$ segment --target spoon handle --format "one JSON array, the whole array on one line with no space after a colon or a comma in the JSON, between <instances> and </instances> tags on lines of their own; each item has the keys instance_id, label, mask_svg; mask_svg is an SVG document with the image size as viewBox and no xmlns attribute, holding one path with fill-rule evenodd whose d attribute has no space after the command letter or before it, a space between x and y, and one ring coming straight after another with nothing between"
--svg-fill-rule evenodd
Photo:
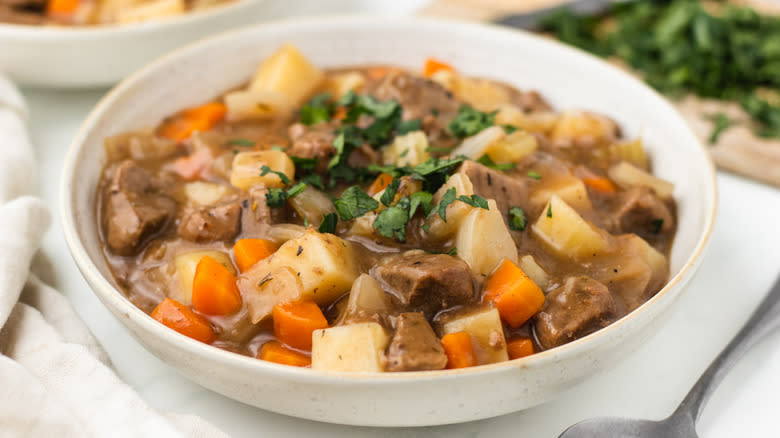
<instances>
[{"instance_id":1,"label":"spoon handle","mask_svg":"<svg viewBox=\"0 0 780 438\"><path fill-rule=\"evenodd\" d=\"M769 292L769 293L759 305L750 318L730 342L704 372L672 416L683 415L689 416L695 422L699 418L708 399L731 368L748 349L780 323L780 277Z\"/></svg>"}]
</instances>

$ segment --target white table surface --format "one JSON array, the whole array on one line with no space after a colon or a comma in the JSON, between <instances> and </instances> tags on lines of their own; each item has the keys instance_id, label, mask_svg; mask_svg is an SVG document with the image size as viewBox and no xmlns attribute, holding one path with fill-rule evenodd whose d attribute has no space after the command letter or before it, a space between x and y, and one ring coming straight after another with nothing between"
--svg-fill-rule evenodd
<instances>
[{"instance_id":1,"label":"white table surface","mask_svg":"<svg viewBox=\"0 0 780 438\"><path fill-rule=\"evenodd\" d=\"M80 91L23 90L31 111L31 134L40 164L39 173L40 193L52 209L54 221L44 240L40 259L51 264L51 273L44 279L63 292L109 353L118 373L154 408L201 415L234 437L266 436L281 437L315 436L326 437L360 436L373 437L555 437L570 424L591 416L616 415L661 419L671 412L700 374L744 322L780 272L780 190L723 173L719 173L720 207L711 245L699 273L677 303L669 321L653 339L625 361L569 391L554 401L525 411L476 422L438 427L399 429L372 429L323 424L271 413L236 402L194 384L142 348L97 299L79 273L70 256L60 228L58 208L59 178L66 151L81 122L106 90ZM780 428L780 372L780 334L775 332L750 351L725 380L708 405L697 429L702 437L739 437L778 436ZM419 6L407 0L392 2L394 13ZM355 8L364 2L344 1L345 7ZM325 9L314 6L300 11L318 12ZM278 16L290 14L284 8L273 11Z\"/></svg>"}]
</instances>

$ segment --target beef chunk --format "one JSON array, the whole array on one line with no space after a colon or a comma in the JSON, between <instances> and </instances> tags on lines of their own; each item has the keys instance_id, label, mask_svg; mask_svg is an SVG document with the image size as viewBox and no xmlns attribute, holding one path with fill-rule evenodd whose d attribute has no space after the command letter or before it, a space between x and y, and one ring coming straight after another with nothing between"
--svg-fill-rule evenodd
<instances>
[{"instance_id":1,"label":"beef chunk","mask_svg":"<svg viewBox=\"0 0 780 438\"><path fill-rule=\"evenodd\" d=\"M136 254L144 242L154 234L162 230L172 215L175 208L175 202L170 198L160 193L159 187L152 175L132 160L128 160L119 164L113 172L113 176L107 190L106 200L104 207L103 223L106 234L106 241L112 252L121 255L132 255Z\"/></svg>"},{"instance_id":2,"label":"beef chunk","mask_svg":"<svg viewBox=\"0 0 780 438\"><path fill-rule=\"evenodd\" d=\"M559 346L586 335L606 326L612 322L616 311L615 301L607 287L601 283L587 276L568 277L563 285L552 291L548 294L543 308L535 317L535 327L536 335L541 345L545 348L551 348Z\"/></svg>"},{"instance_id":3,"label":"beef chunk","mask_svg":"<svg viewBox=\"0 0 780 438\"><path fill-rule=\"evenodd\" d=\"M335 138L334 127L329 124L322 123L311 126L308 126L298 123L291 126L288 130L292 143L287 152L290 155L305 158L318 158L318 170L325 170L328 162L333 155L335 150L332 144Z\"/></svg>"},{"instance_id":4,"label":"beef chunk","mask_svg":"<svg viewBox=\"0 0 780 438\"><path fill-rule=\"evenodd\" d=\"M550 111L553 109L537 91L520 91L512 89L510 94L512 103L518 106L526 112L529 113L533 112Z\"/></svg>"},{"instance_id":5,"label":"beef chunk","mask_svg":"<svg viewBox=\"0 0 780 438\"><path fill-rule=\"evenodd\" d=\"M391 372L406 371L439 370L446 366L447 358L437 336L422 313L414 312L400 314L397 319L397 327L394 335L387 350L387 361L386 370Z\"/></svg>"},{"instance_id":6,"label":"beef chunk","mask_svg":"<svg viewBox=\"0 0 780 438\"><path fill-rule=\"evenodd\" d=\"M263 236L269 225L284 222L286 215L286 207L272 208L267 205L266 196L268 190L264 185L260 184L249 189L248 196L241 201L242 210L241 221L241 233L247 237L254 237Z\"/></svg>"},{"instance_id":7,"label":"beef chunk","mask_svg":"<svg viewBox=\"0 0 780 438\"><path fill-rule=\"evenodd\" d=\"M452 256L441 254L431 254L417 250L413 250L397 256L388 258L372 269L372 276L378 279L383 286L395 295L404 307L418 311L423 311L428 318L432 317L438 311L452 306L469 302L474 296L472 280L468 265L462 260Z\"/></svg>"},{"instance_id":8,"label":"beef chunk","mask_svg":"<svg viewBox=\"0 0 780 438\"><path fill-rule=\"evenodd\" d=\"M528 186L526 180L511 177L473 161L465 161L461 166L458 172L462 173L468 176L473 185L475 194L487 199L494 199L499 209L506 219L510 207L519 206L527 210L528 196Z\"/></svg>"},{"instance_id":9,"label":"beef chunk","mask_svg":"<svg viewBox=\"0 0 780 438\"><path fill-rule=\"evenodd\" d=\"M618 194L615 198L612 210L611 220L608 226L609 231L615 234L635 233L644 238L651 238L661 233L665 233L674 229L675 220L667 205L647 187L633 187Z\"/></svg>"},{"instance_id":10,"label":"beef chunk","mask_svg":"<svg viewBox=\"0 0 780 438\"><path fill-rule=\"evenodd\" d=\"M193 210L183 216L178 229L178 234L184 239L199 243L204 243L216 241L225 241L234 238L239 230L241 212L241 208L238 201L234 201L226 204Z\"/></svg>"},{"instance_id":11,"label":"beef chunk","mask_svg":"<svg viewBox=\"0 0 780 438\"><path fill-rule=\"evenodd\" d=\"M368 92L380 100L396 100L403 108L403 116L404 120L421 119L435 112L443 116L457 113L459 105L451 93L439 84L430 80L400 70L389 73L381 81L368 85Z\"/></svg>"}]
</instances>

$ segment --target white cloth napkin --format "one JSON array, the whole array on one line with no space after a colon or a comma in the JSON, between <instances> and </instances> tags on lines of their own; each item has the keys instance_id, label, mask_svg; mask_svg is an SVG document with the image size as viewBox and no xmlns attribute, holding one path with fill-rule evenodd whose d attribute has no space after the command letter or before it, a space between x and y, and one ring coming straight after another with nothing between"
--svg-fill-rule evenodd
<instances>
[{"instance_id":1,"label":"white cloth napkin","mask_svg":"<svg viewBox=\"0 0 780 438\"><path fill-rule=\"evenodd\" d=\"M108 356L77 315L65 297L30 274L31 262L50 223L50 215L42 201L35 197L36 181L35 163L26 128L27 112L23 99L10 82L0 75L0 436L43 437L225 437L222 432L198 417L154 411L127 385L120 380L114 372Z\"/></svg>"}]
</instances>

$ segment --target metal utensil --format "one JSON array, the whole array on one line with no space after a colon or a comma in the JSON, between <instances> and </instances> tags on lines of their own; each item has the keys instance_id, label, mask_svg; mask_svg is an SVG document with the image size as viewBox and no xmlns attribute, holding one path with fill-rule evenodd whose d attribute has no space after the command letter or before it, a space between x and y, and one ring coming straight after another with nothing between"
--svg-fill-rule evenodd
<instances>
[{"instance_id":1,"label":"metal utensil","mask_svg":"<svg viewBox=\"0 0 780 438\"><path fill-rule=\"evenodd\" d=\"M709 398L730 369L748 349L780 323L780 277L770 291L743 327L706 370L699 379L675 411L666 419L658 421L612 417L602 417L585 420L570 427L559 436L559 438L653 438L657 437L670 438L688 438L697 437L695 426Z\"/></svg>"},{"instance_id":2,"label":"metal utensil","mask_svg":"<svg viewBox=\"0 0 780 438\"><path fill-rule=\"evenodd\" d=\"M568 8L578 14L583 15L597 15L606 12L609 8L611 4L616 3L637 0L578 0L551 7L537 10L526 13L509 15L496 19L494 23L528 30L537 30L539 21L544 17L554 12Z\"/></svg>"}]
</instances>

